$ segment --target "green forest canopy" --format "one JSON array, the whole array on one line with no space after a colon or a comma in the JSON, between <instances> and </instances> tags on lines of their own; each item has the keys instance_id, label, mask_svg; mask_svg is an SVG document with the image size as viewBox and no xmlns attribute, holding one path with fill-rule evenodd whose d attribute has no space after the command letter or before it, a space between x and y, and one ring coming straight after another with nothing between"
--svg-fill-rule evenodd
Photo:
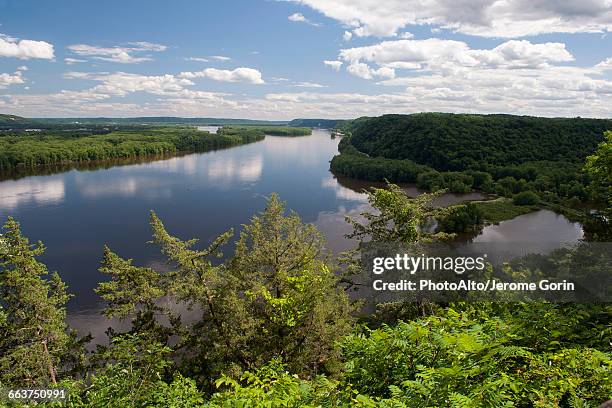
<instances>
[{"instance_id":1,"label":"green forest canopy","mask_svg":"<svg viewBox=\"0 0 612 408\"><path fill-rule=\"evenodd\" d=\"M440 113L422 113L410 115L384 115L380 117L359 119L348 125L352 135L349 144L372 157L381 157L393 159L408 159L441 171L485 170L492 167L520 164L533 161L559 161L583 163L587 155L592 153L598 143L602 141L604 132L612 129L612 120L573 118L548 118L506 115L447 114Z\"/></svg>"},{"instance_id":2,"label":"green forest canopy","mask_svg":"<svg viewBox=\"0 0 612 408\"><path fill-rule=\"evenodd\" d=\"M586 187L594 173L582 171L586 158L604 138L604 133L612 127L612 120L572 118L545 118L505 115L483 115L424 113L409 115L386 115L375 118L364 117L343 124L341 128L346 135L339 144L340 154L332 159L330 167L334 173L366 180L416 183L418 187L432 191L444 188L457 194L477 190L511 198L520 193L533 192L537 197L530 195L530 202L539 202L554 206L554 210L567 213L569 208L573 210L587 206L606 206L605 200ZM517 204L525 200L516 199Z\"/></svg>"},{"instance_id":3,"label":"green forest canopy","mask_svg":"<svg viewBox=\"0 0 612 408\"><path fill-rule=\"evenodd\" d=\"M131 129L115 131L101 130L102 134L95 134L90 131L45 130L38 132L20 132L0 133L0 171L11 169L17 166L33 166L72 162L84 162L109 159L141 157L181 152L207 151L262 140L266 134L277 135L297 136L310 134L311 129L281 126L231 126L220 127L217 135L187 127L151 127L135 130Z\"/></svg>"}]
</instances>

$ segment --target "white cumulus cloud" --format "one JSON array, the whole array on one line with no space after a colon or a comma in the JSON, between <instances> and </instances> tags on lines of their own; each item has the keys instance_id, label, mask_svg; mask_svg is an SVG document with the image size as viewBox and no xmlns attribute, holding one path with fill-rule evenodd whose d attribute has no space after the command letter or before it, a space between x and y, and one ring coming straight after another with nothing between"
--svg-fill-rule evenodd
<instances>
[{"instance_id":1,"label":"white cumulus cloud","mask_svg":"<svg viewBox=\"0 0 612 408\"><path fill-rule=\"evenodd\" d=\"M332 60L324 60L323 63L328 66L337 71L340 69L343 64L343 62L342 61Z\"/></svg>"},{"instance_id":2,"label":"white cumulus cloud","mask_svg":"<svg viewBox=\"0 0 612 408\"><path fill-rule=\"evenodd\" d=\"M44 41L38 41L23 39L19 40L19 39L0 34L0 57L13 57L26 60L27 59L54 59L54 48L52 44Z\"/></svg>"},{"instance_id":3,"label":"white cumulus cloud","mask_svg":"<svg viewBox=\"0 0 612 408\"><path fill-rule=\"evenodd\" d=\"M612 70L612 57L611 57L597 64L595 67L596 68L602 71L611 70Z\"/></svg>"},{"instance_id":4,"label":"white cumulus cloud","mask_svg":"<svg viewBox=\"0 0 612 408\"><path fill-rule=\"evenodd\" d=\"M364 63L358 62L353 62L347 66L347 71L352 74L358 77L365 79L371 79L375 77L393 78L395 75L395 69L388 67L381 67L377 69L373 69L368 65Z\"/></svg>"},{"instance_id":5,"label":"white cumulus cloud","mask_svg":"<svg viewBox=\"0 0 612 408\"><path fill-rule=\"evenodd\" d=\"M19 84L23 84L24 82L21 71L20 69L13 74L4 73L0 73L0 89L2 89L6 88L11 85Z\"/></svg>"},{"instance_id":6,"label":"white cumulus cloud","mask_svg":"<svg viewBox=\"0 0 612 408\"><path fill-rule=\"evenodd\" d=\"M305 22L307 21L305 17L300 13L293 13L295 14L291 14L288 18L290 21L297 22Z\"/></svg>"},{"instance_id":7,"label":"white cumulus cloud","mask_svg":"<svg viewBox=\"0 0 612 408\"><path fill-rule=\"evenodd\" d=\"M601 32L612 31L612 2L608 0L561 1L556 0L387 0L292 0L309 7L352 28L353 33L358 36L392 36L407 25L430 25L444 28L467 34L491 37L503 37L508 38L547 33Z\"/></svg>"},{"instance_id":8,"label":"white cumulus cloud","mask_svg":"<svg viewBox=\"0 0 612 408\"><path fill-rule=\"evenodd\" d=\"M208 78L216 81L229 82L245 82L255 84L265 84L261 72L255 69L249 68L241 67L233 70L226 70L211 68L207 68L203 70L195 72L182 72L178 75L182 78L186 78L190 79L197 78Z\"/></svg>"},{"instance_id":9,"label":"white cumulus cloud","mask_svg":"<svg viewBox=\"0 0 612 408\"><path fill-rule=\"evenodd\" d=\"M152 60L151 56L142 54L148 52L159 52L164 51L168 48L164 45L147 42L132 42L125 46L102 47L84 44L80 44L70 45L68 48L71 52L79 56L86 57L90 57L99 60L117 63L128 64L138 63ZM77 59L72 58L70 63L74 63Z\"/></svg>"},{"instance_id":10,"label":"white cumulus cloud","mask_svg":"<svg viewBox=\"0 0 612 408\"><path fill-rule=\"evenodd\" d=\"M97 99L100 94L102 97L117 96L124 96L130 93L137 92L145 92L153 94L162 95L173 94L177 92L183 91L186 86L194 85L189 79L179 78L170 74L156 76L135 74L122 72L104 73L67 72L63 76L68 79L82 79L100 82L100 84L84 92L81 97L88 93L94 95L93 97Z\"/></svg>"},{"instance_id":11,"label":"white cumulus cloud","mask_svg":"<svg viewBox=\"0 0 612 408\"><path fill-rule=\"evenodd\" d=\"M339 59L347 62L347 71L359 77L369 79L375 76L385 76L392 77L390 70L398 69L419 70L426 69L435 72L445 72L467 68L532 68L543 67L555 63L573 61L573 57L565 47L564 43L552 43L536 44L523 40L509 40L492 49L471 49L466 43L461 41L431 38L424 40L403 40L385 41L374 45L344 49L339 52Z\"/></svg>"}]
</instances>

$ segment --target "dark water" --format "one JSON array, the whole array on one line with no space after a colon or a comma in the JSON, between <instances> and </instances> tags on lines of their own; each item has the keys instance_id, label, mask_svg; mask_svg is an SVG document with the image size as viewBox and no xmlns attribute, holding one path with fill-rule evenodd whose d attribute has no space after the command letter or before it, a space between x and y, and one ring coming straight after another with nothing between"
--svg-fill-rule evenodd
<instances>
[{"instance_id":1,"label":"dark water","mask_svg":"<svg viewBox=\"0 0 612 408\"><path fill-rule=\"evenodd\" d=\"M103 277L97 270L105 244L125 258L134 258L135 264L154 266L162 262L156 247L146 244L150 237L148 222L148 210L155 210L171 233L185 239L197 237L205 244L226 230L247 222L253 213L264 208L266 196L275 191L307 222L315 223L328 238L329 248L336 251L348 248L350 244L342 236L350 230L343 218L368 209L366 197L361 191L369 184L347 179L337 179L329 171L329 160L337 151L338 139L333 140L327 131L315 130L310 137L283 137L269 136L263 141L226 150L184 156L164 160L89 171L72 170L64 173L10 180L0 182L0 221L11 215L21 222L23 231L30 239L43 241L48 248L42 259L50 269L59 272L75 296L69 303L70 320L80 331L101 334L109 323L98 315L102 305L92 290ZM480 239L515 241L523 237L522 229L528 228L529 239L560 237L563 242L580 238L582 233L579 225L569 223L565 218L539 211L496 226L486 227ZM442 196L438 205L447 205L467 199L483 199L479 194ZM409 193L418 194L417 189L409 189Z\"/></svg>"}]
</instances>

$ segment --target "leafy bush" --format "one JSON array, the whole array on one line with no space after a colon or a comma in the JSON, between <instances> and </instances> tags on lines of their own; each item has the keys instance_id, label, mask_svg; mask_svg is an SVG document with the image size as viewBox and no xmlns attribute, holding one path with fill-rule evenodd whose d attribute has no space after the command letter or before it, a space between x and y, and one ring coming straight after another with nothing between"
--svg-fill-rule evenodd
<instances>
[{"instance_id":1,"label":"leafy bush","mask_svg":"<svg viewBox=\"0 0 612 408\"><path fill-rule=\"evenodd\" d=\"M524 338L519 322L508 316L504 317L486 314L487 305L469 307L465 312L449 308L438 315L347 337L342 344L344 354L347 360L346 379L362 395L383 397L377 404L392 406L421 407L441 406L474 407L529 406L579 406L589 401L603 402L609 398L610 372L612 365L611 354L594 349L554 346L550 352L535 352L533 344L517 345L517 339Z\"/></svg>"},{"instance_id":2,"label":"leafy bush","mask_svg":"<svg viewBox=\"0 0 612 408\"><path fill-rule=\"evenodd\" d=\"M527 205L533 205L537 204L540 200L539 196L535 193L531 191L524 191L517 194L513 196L513 203L516 205L526 206Z\"/></svg>"},{"instance_id":3,"label":"leafy bush","mask_svg":"<svg viewBox=\"0 0 612 408\"><path fill-rule=\"evenodd\" d=\"M454 206L447 209L444 215L437 220L439 224L438 228L442 231L450 233L457 233L474 232L480 229L484 220L483 211L477 206L472 203L468 203L462 205Z\"/></svg>"}]
</instances>

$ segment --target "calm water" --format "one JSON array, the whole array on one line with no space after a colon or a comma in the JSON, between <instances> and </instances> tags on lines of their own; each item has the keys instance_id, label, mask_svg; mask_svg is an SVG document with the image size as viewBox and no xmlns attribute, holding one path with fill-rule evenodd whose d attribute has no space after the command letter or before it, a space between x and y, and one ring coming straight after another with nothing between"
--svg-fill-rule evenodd
<instances>
[{"instance_id":1,"label":"calm water","mask_svg":"<svg viewBox=\"0 0 612 408\"><path fill-rule=\"evenodd\" d=\"M60 174L30 177L0 182L0 221L10 215L21 221L23 232L33 240L42 240L48 248L42 259L51 269L58 271L76 296L69 303L70 321L83 332L92 331L94 335L103 333L109 322L98 315L102 305L92 290L103 277L97 270L105 244L125 258L133 258L137 265L156 266L162 262L156 247L146 244L150 237L148 222L148 210L156 211L170 232L183 238L198 237L204 245L226 230L247 222L253 213L264 208L266 196L275 191L307 222L315 223L328 238L329 248L336 251L348 248L350 244L342 236L350 230L343 217L348 214L354 215L368 209L366 198L362 191L368 184L348 179L337 179L329 171L329 160L337 151L338 139L333 140L327 131L315 130L310 137L285 137L267 136L263 141L226 150L190 155L159 161L88 171L74 170ZM512 242L523 239L565 242L578 239L583 235L580 226L552 213L542 211L489 227L476 240L497 240L501 242ZM467 199L483 199L479 194L442 196L438 204L447 205ZM409 189L409 194L418 194L417 189Z\"/></svg>"}]
</instances>

